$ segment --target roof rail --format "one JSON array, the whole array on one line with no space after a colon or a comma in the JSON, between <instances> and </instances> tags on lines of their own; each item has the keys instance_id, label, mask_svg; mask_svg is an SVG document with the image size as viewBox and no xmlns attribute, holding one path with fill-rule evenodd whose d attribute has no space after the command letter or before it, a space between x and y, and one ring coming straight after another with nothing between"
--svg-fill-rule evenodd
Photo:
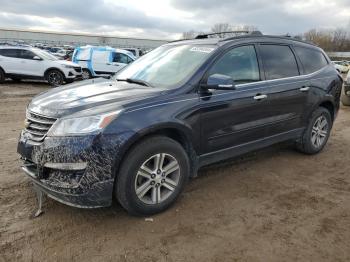
<instances>
[{"instance_id":1,"label":"roof rail","mask_svg":"<svg viewBox=\"0 0 350 262\"><path fill-rule=\"evenodd\" d=\"M195 39L203 39L210 38L208 37L212 35L229 34L235 34L240 35L244 34L251 35L261 35L263 34L259 31L254 31L240 30L238 31L227 31L214 33L202 34L196 36Z\"/></svg>"}]
</instances>

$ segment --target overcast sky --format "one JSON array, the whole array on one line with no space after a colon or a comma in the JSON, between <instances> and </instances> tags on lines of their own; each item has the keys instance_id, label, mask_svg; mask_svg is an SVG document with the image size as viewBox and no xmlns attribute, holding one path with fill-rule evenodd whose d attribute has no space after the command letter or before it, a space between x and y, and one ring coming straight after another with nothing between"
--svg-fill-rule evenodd
<instances>
[{"instance_id":1,"label":"overcast sky","mask_svg":"<svg viewBox=\"0 0 350 262\"><path fill-rule=\"evenodd\" d=\"M278 34L290 33L295 34L304 32L312 28L323 28L350 27L350 0L281 0L277 1L265 0L104 0L0 0L0 28L15 28L69 32L91 33L161 39L179 38L183 32L191 30L208 32L214 23L229 23L235 25L249 25L258 27L263 33Z\"/></svg>"}]
</instances>

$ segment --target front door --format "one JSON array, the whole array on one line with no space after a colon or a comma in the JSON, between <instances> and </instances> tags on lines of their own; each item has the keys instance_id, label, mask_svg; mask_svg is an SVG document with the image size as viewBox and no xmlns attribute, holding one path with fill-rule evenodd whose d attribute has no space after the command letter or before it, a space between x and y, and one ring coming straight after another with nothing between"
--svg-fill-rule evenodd
<instances>
[{"instance_id":1,"label":"front door","mask_svg":"<svg viewBox=\"0 0 350 262\"><path fill-rule=\"evenodd\" d=\"M266 135L266 124L270 121L268 107L268 100L266 95L268 90L263 84L260 72L255 46L253 45L248 45L233 48L220 57L216 63L212 66L207 75L218 74L226 75L232 77L236 85L236 90L222 91L216 90L201 94L201 136L202 154L206 154L230 148L264 138Z\"/></svg>"},{"instance_id":2,"label":"front door","mask_svg":"<svg viewBox=\"0 0 350 262\"><path fill-rule=\"evenodd\" d=\"M22 73L21 74L40 77L44 76L44 73L47 68L47 61L40 59L33 59L38 55L33 52L29 50L22 49L18 49L18 57L20 60L20 64L21 62L20 68Z\"/></svg>"}]
</instances>

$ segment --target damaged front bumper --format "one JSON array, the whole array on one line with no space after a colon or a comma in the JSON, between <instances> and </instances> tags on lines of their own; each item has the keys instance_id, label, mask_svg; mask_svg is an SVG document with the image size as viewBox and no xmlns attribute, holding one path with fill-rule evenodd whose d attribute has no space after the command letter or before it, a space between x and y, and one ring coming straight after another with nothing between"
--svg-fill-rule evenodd
<instances>
[{"instance_id":1,"label":"damaged front bumper","mask_svg":"<svg viewBox=\"0 0 350 262\"><path fill-rule=\"evenodd\" d=\"M84 208L95 208L99 207L110 206L112 202L114 179L114 171L115 161L118 161L118 151L123 141L121 137L113 135L105 136L101 135L93 136L71 137L46 137L44 141L40 143L36 143L27 139L25 133L22 131L18 144L17 150L23 161L22 169L38 188L50 197L67 205Z\"/></svg>"}]
</instances>

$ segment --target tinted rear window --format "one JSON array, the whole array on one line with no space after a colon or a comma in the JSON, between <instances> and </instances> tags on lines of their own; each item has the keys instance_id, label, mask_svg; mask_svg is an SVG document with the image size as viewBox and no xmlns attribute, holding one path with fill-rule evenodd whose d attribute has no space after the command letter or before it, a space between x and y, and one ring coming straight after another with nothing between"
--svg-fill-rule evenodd
<instances>
[{"instance_id":1,"label":"tinted rear window","mask_svg":"<svg viewBox=\"0 0 350 262\"><path fill-rule=\"evenodd\" d=\"M292 51L289 46L273 45L260 45L260 51L264 66L266 79L270 80L273 79L283 78L295 76L299 75L299 71L295 57Z\"/></svg>"},{"instance_id":2,"label":"tinted rear window","mask_svg":"<svg viewBox=\"0 0 350 262\"><path fill-rule=\"evenodd\" d=\"M321 69L327 65L328 63L326 59L323 54L319 51L307 48L299 47L295 47L295 50L300 60L303 65L305 73L308 74L312 73Z\"/></svg>"},{"instance_id":3,"label":"tinted rear window","mask_svg":"<svg viewBox=\"0 0 350 262\"><path fill-rule=\"evenodd\" d=\"M17 57L18 55L17 49L0 49L0 55L7 57Z\"/></svg>"}]
</instances>

